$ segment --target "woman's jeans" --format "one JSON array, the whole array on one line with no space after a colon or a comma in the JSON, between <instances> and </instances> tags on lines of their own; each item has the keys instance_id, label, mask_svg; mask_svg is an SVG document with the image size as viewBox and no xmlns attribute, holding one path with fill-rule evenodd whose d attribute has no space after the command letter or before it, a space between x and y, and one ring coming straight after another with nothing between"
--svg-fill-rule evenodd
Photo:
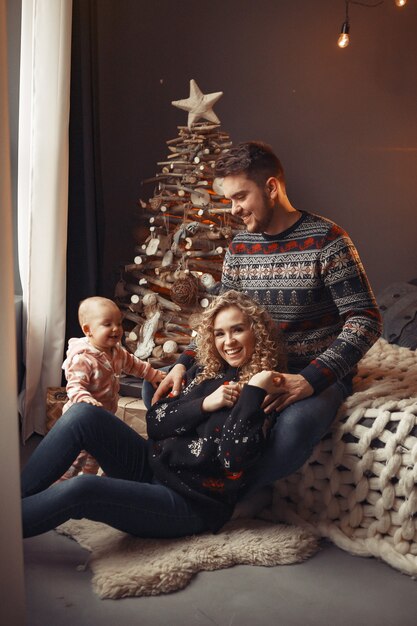
<instances>
[{"instance_id":1,"label":"woman's jeans","mask_svg":"<svg viewBox=\"0 0 417 626\"><path fill-rule=\"evenodd\" d=\"M69 519L85 518L106 523L122 531L142 537L178 537L208 531L208 524L193 511L188 502L173 490L158 483L154 478L148 463L148 442L119 419L104 409L85 403L79 403L71 407L57 422L33 453L22 473L22 508L24 537L34 536L50 530ZM68 468L82 449L94 456L107 476L82 475L54 484Z\"/></svg>"},{"instance_id":2,"label":"woman's jeans","mask_svg":"<svg viewBox=\"0 0 417 626\"><path fill-rule=\"evenodd\" d=\"M261 458L250 472L249 487L247 491L251 492L293 473L303 465L311 455L314 448L328 431L343 401L352 391L352 386L338 381L319 394L308 397L289 406L278 415L271 429L270 436L266 449ZM144 381L142 395L145 405L149 408L151 399L154 393L152 385Z\"/></svg>"}]
</instances>

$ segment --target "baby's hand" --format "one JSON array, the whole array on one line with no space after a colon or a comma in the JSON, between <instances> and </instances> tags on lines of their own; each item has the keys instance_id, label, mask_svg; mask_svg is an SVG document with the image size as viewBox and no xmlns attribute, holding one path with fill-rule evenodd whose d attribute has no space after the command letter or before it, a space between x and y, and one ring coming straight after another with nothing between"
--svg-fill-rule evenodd
<instances>
[{"instance_id":1,"label":"baby's hand","mask_svg":"<svg viewBox=\"0 0 417 626\"><path fill-rule=\"evenodd\" d=\"M103 404L92 397L85 397L87 398L83 398L81 402L85 402L85 403L100 407L104 405Z\"/></svg>"},{"instance_id":2,"label":"baby's hand","mask_svg":"<svg viewBox=\"0 0 417 626\"><path fill-rule=\"evenodd\" d=\"M236 383L227 381L211 394L204 399L202 406L203 411L212 412L224 407L231 407L234 405L240 394L240 386Z\"/></svg>"},{"instance_id":3,"label":"baby's hand","mask_svg":"<svg viewBox=\"0 0 417 626\"><path fill-rule=\"evenodd\" d=\"M167 372L165 372L161 370L157 370L157 373L152 380L151 383L152 384L155 389L161 381L167 376Z\"/></svg>"}]
</instances>

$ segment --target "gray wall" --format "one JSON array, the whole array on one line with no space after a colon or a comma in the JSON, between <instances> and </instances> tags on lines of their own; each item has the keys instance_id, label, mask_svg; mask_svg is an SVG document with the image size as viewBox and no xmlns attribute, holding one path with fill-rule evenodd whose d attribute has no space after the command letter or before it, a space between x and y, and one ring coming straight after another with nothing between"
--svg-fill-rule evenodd
<instances>
[{"instance_id":1,"label":"gray wall","mask_svg":"<svg viewBox=\"0 0 417 626\"><path fill-rule=\"evenodd\" d=\"M375 9L350 4L351 45L343 51L335 45L344 16L345 2L337 0L212 0L206 4L192 0L101 0L97 4L100 59L100 116L106 231L106 277L110 295L120 263L132 262L134 219L138 197L151 195L152 188L140 189L141 180L157 172L156 162L166 155L165 140L177 136L177 125L186 124L187 114L171 106L170 101L188 97L189 81L193 77L204 92L225 91L214 109L234 141L259 138L272 144L286 168L288 193L295 207L327 215L348 230L357 246L375 291L394 281L417 278L417 2L410 2L401 10L390 0Z\"/></svg>"}]
</instances>

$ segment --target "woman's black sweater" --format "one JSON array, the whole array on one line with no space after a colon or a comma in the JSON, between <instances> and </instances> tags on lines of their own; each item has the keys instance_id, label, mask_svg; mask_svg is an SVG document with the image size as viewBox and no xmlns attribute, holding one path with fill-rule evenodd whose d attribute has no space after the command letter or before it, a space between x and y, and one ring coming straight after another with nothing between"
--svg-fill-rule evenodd
<instances>
[{"instance_id":1,"label":"woman's black sweater","mask_svg":"<svg viewBox=\"0 0 417 626\"><path fill-rule=\"evenodd\" d=\"M150 408L147 414L147 426L150 443L150 463L155 476L159 482L171 488L191 501L193 508L208 521L213 531L218 530L230 517L240 492L247 483L246 471L261 455L265 441L262 429L265 419L261 405L266 395L265 390L245 383L234 408L223 408L211 413L202 410L203 400L226 381L237 380L238 369L230 368L213 378L196 385L195 378L198 373L198 366L193 366L187 373L187 383L179 397L162 399Z\"/></svg>"}]
</instances>

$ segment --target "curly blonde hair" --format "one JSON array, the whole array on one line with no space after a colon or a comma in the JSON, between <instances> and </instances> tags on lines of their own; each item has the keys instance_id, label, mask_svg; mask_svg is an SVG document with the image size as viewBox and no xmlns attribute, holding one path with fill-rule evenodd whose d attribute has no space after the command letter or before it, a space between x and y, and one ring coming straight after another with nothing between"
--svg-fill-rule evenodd
<instances>
[{"instance_id":1,"label":"curly blonde hair","mask_svg":"<svg viewBox=\"0 0 417 626\"><path fill-rule=\"evenodd\" d=\"M230 290L216 297L200 317L196 330L197 361L202 370L197 377L196 383L213 378L224 370L226 365L215 347L214 328L215 319L220 311L232 307L238 307L250 322L255 335L255 348L251 359L240 367L239 381L245 384L255 373L265 370L277 369L285 372L285 361L282 341L280 341L276 325L266 310L244 293L233 290Z\"/></svg>"}]
</instances>

